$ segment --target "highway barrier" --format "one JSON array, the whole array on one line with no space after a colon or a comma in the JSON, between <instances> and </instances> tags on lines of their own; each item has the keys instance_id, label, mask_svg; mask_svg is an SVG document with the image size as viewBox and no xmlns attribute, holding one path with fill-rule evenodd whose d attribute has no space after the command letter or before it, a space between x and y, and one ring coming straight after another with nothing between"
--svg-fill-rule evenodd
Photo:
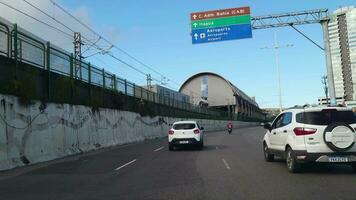
<instances>
[{"instance_id":1,"label":"highway barrier","mask_svg":"<svg viewBox=\"0 0 356 200\"><path fill-rule=\"evenodd\" d=\"M6 170L16 167L25 166L90 151L117 145L142 141L146 139L150 139L167 136L170 124L183 118L160 116L142 116L138 113L114 109L102 108L95 110L88 106L50 103L44 103L40 101L35 101L32 105L24 106L19 103L18 97L10 95L0 95L0 170ZM201 119L195 119L208 131L225 130L227 121L223 120ZM257 123L251 122L233 121L235 127L255 125Z\"/></svg>"}]
</instances>

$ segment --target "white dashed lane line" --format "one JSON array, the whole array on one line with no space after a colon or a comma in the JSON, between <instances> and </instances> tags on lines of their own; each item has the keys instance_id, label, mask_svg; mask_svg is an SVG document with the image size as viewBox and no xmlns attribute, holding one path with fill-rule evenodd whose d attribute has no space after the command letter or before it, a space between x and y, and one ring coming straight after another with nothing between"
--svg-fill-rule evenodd
<instances>
[{"instance_id":1,"label":"white dashed lane line","mask_svg":"<svg viewBox=\"0 0 356 200\"><path fill-rule=\"evenodd\" d=\"M164 147L163 146L158 148L152 151L156 152L162 150Z\"/></svg>"},{"instance_id":2,"label":"white dashed lane line","mask_svg":"<svg viewBox=\"0 0 356 200\"><path fill-rule=\"evenodd\" d=\"M229 170L231 169L229 165L223 157L222 160L226 168Z\"/></svg>"},{"instance_id":3,"label":"white dashed lane line","mask_svg":"<svg viewBox=\"0 0 356 200\"><path fill-rule=\"evenodd\" d=\"M127 163L116 168L115 171L117 171L124 167L125 167L137 161L136 160L136 159L133 160Z\"/></svg>"}]
</instances>

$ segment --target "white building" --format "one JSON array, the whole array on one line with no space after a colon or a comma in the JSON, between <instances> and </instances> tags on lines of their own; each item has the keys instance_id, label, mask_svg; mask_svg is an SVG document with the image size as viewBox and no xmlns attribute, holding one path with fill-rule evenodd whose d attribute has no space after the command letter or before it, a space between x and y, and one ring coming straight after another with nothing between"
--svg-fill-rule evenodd
<instances>
[{"instance_id":1,"label":"white building","mask_svg":"<svg viewBox=\"0 0 356 200\"><path fill-rule=\"evenodd\" d=\"M356 8L352 7L344 7L336 10L330 17L331 19L328 27L329 31L330 48L331 52L334 81L335 89L335 95L337 99L344 101L349 101L356 100Z\"/></svg>"}]
</instances>

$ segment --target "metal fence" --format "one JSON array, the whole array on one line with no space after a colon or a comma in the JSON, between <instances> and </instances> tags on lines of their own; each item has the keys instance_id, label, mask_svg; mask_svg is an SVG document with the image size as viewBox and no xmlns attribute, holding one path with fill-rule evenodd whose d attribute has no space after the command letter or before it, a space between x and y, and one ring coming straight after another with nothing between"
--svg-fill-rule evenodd
<instances>
[{"instance_id":1,"label":"metal fence","mask_svg":"<svg viewBox=\"0 0 356 200\"><path fill-rule=\"evenodd\" d=\"M12 26L0 22L0 55L8 57L21 62L27 63L35 67L41 68L45 70L66 76L97 86L110 90L116 91L123 94L152 102L176 108L208 115L213 115L221 117L226 117L229 113L222 111L198 106L161 95L150 91L142 87L136 85L109 72L99 68L83 60L78 60L74 58L73 54L54 47L48 42L44 42L28 33L21 32L18 28L16 24Z\"/></svg>"}]
</instances>

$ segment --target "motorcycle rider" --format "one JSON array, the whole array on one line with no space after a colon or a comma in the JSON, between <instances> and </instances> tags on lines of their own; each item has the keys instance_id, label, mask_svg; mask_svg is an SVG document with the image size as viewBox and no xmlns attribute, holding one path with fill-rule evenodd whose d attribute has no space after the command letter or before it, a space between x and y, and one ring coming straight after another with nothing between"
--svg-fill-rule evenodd
<instances>
[{"instance_id":1,"label":"motorcycle rider","mask_svg":"<svg viewBox=\"0 0 356 200\"><path fill-rule=\"evenodd\" d=\"M230 120L227 124L227 128L229 133L231 133L233 128L233 125L231 121Z\"/></svg>"}]
</instances>

